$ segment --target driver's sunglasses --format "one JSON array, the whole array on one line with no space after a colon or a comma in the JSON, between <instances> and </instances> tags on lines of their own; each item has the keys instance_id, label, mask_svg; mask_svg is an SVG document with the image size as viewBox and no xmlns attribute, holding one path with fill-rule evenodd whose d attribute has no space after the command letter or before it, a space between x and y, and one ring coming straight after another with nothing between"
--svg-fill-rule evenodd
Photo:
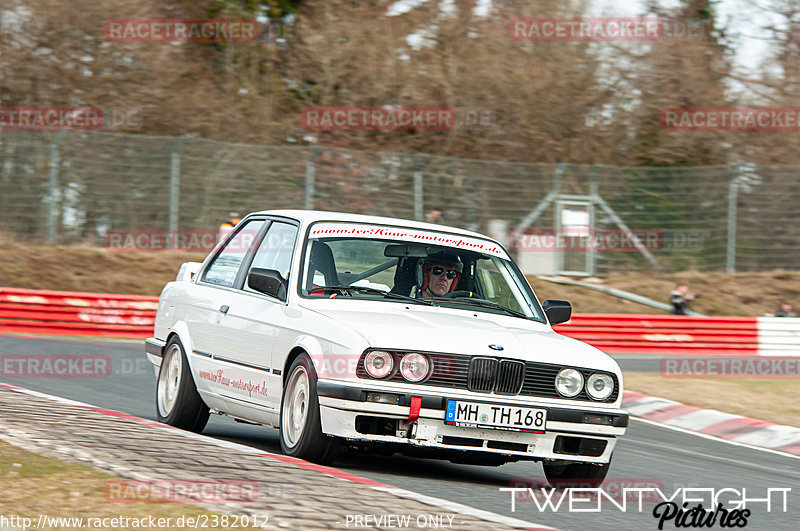
<instances>
[{"instance_id":1,"label":"driver's sunglasses","mask_svg":"<svg viewBox=\"0 0 800 531\"><path fill-rule=\"evenodd\" d=\"M433 267L430 269L430 273L435 276L439 276L446 272L443 267ZM457 274L456 270L447 270L446 279L452 280L456 278Z\"/></svg>"}]
</instances>

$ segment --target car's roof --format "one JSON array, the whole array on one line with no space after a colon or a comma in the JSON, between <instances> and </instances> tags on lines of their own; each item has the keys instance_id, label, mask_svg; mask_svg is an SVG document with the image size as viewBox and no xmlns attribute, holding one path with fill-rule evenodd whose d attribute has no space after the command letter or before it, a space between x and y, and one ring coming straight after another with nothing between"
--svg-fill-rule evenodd
<instances>
[{"instance_id":1,"label":"car's roof","mask_svg":"<svg viewBox=\"0 0 800 531\"><path fill-rule=\"evenodd\" d=\"M396 218L348 213L312 210L297 210L287 209L283 210L268 210L251 213L281 216L297 219L304 224L320 221L369 223L412 228L450 233L493 240L487 236L479 233L449 226Z\"/></svg>"}]
</instances>

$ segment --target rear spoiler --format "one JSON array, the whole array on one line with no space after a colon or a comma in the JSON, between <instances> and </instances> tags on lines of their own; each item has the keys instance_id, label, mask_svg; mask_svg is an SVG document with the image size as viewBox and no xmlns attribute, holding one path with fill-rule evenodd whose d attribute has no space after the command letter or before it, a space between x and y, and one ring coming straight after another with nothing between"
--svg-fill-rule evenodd
<instances>
[{"instance_id":1,"label":"rear spoiler","mask_svg":"<svg viewBox=\"0 0 800 531\"><path fill-rule=\"evenodd\" d=\"M202 263L198 262L187 262L182 264L176 277L176 281L191 281L196 273L201 269Z\"/></svg>"}]
</instances>

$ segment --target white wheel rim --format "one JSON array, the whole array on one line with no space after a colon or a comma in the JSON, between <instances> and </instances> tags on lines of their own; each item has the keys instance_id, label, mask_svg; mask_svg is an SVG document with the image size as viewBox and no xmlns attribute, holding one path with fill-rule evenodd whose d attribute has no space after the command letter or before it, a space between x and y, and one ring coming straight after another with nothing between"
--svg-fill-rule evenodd
<instances>
[{"instance_id":1,"label":"white wheel rim","mask_svg":"<svg viewBox=\"0 0 800 531\"><path fill-rule=\"evenodd\" d=\"M157 392L157 402L159 413L162 417L166 417L172 412L176 402L182 374L182 364L180 348L177 344L173 344L164 357L162 361L162 367L159 373Z\"/></svg>"},{"instance_id":2,"label":"white wheel rim","mask_svg":"<svg viewBox=\"0 0 800 531\"><path fill-rule=\"evenodd\" d=\"M298 366L295 371L291 374L289 383L284 401L281 423L282 431L286 445L292 447L296 446L304 431L308 416L309 404L309 390L310 388L308 374L304 366Z\"/></svg>"}]
</instances>

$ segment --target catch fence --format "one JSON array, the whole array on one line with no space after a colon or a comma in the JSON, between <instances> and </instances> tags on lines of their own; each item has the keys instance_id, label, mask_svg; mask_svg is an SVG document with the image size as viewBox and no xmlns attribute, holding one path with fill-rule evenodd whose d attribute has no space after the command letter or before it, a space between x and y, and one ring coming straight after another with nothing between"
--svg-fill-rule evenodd
<instances>
[{"instance_id":1,"label":"catch fence","mask_svg":"<svg viewBox=\"0 0 800 531\"><path fill-rule=\"evenodd\" d=\"M89 131L5 131L0 131L0 229L13 237L53 244L87 243L102 246L108 231L215 229L232 211L242 214L259 209L290 208L333 210L423 220L431 210L442 210L442 223L491 234L502 239L519 255L526 254L528 267L546 273L604 274L618 269L675 271L684 269L742 271L800 268L800 229L796 220L800 193L799 166L739 164L697 167L631 167L505 162L415 154L371 152L316 146L256 146L185 137L162 137ZM625 241L627 236L659 234L653 245L566 249L540 242L535 246L519 246L519 237L538 238L542 231L566 235L611 234Z\"/></svg>"}]
</instances>

